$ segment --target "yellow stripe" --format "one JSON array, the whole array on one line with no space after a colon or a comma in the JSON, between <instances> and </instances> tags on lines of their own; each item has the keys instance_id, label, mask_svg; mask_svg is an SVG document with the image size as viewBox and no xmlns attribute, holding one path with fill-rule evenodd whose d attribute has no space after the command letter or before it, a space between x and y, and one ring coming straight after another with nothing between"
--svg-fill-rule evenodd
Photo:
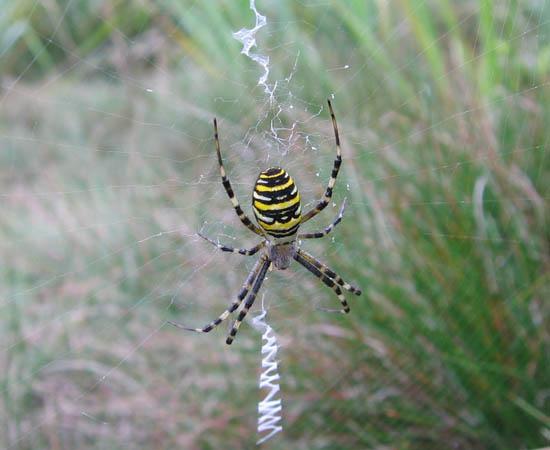
<instances>
[{"instance_id":1,"label":"yellow stripe","mask_svg":"<svg viewBox=\"0 0 550 450\"><path fill-rule=\"evenodd\" d=\"M282 223L276 222L272 224L266 224L262 222L261 227L265 230L285 231L290 229L300 222L300 218L293 218L293 219L286 223Z\"/></svg>"},{"instance_id":2,"label":"yellow stripe","mask_svg":"<svg viewBox=\"0 0 550 450\"><path fill-rule=\"evenodd\" d=\"M277 177L285 173L286 172L282 169L277 173L273 175L267 175L263 173L260 174L260 178L264 179L268 179Z\"/></svg>"},{"instance_id":3,"label":"yellow stripe","mask_svg":"<svg viewBox=\"0 0 550 450\"><path fill-rule=\"evenodd\" d=\"M282 190L290 186L294 183L291 177L290 179L290 176L288 182L282 185L275 186L271 187L262 185L260 184L256 184L255 189L256 191L261 192L270 192Z\"/></svg>"},{"instance_id":4,"label":"yellow stripe","mask_svg":"<svg viewBox=\"0 0 550 450\"><path fill-rule=\"evenodd\" d=\"M271 204L267 205L259 202L260 201L254 201L254 205L257 209L261 211L265 211L282 210L290 207L300 202L300 197L298 194L294 199L284 202L277 203L275 204Z\"/></svg>"}]
</instances>

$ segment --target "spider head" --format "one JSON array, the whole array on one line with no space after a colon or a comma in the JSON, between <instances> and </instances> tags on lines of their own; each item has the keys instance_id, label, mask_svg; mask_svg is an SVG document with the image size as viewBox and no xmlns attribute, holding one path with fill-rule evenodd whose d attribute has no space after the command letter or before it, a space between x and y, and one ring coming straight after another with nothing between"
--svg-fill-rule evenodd
<instances>
[{"instance_id":1,"label":"spider head","mask_svg":"<svg viewBox=\"0 0 550 450\"><path fill-rule=\"evenodd\" d=\"M254 214L259 225L267 234L277 239L282 238L287 238L295 235L299 227L301 219L301 211L300 196L297 188L292 178L285 170L279 167L272 167L260 173L255 184L253 194L252 203Z\"/></svg>"}]
</instances>

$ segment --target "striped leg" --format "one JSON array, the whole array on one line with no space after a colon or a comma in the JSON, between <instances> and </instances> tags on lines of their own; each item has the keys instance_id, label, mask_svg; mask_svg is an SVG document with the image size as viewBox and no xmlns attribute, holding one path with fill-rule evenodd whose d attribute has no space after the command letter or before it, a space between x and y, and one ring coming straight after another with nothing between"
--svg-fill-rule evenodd
<instances>
[{"instance_id":1,"label":"striped leg","mask_svg":"<svg viewBox=\"0 0 550 450\"><path fill-rule=\"evenodd\" d=\"M231 345L236 335L241 324L255 300L257 294L262 284L265 277L267 271L271 264L271 262L268 258L262 259L263 263L259 271L259 273L254 283L252 290L247 299L237 318L234 322L230 332L226 340L226 344Z\"/></svg>"},{"instance_id":2,"label":"striped leg","mask_svg":"<svg viewBox=\"0 0 550 450\"><path fill-rule=\"evenodd\" d=\"M217 124L217 121L214 117L214 121L215 139L216 149L220 171L222 179L222 183L228 195L239 218L244 225L252 231L258 235L263 236L263 232L255 225L253 224L243 211L240 205L238 200L235 195L229 180L226 174L223 164L220 147Z\"/></svg>"},{"instance_id":3,"label":"striped leg","mask_svg":"<svg viewBox=\"0 0 550 450\"><path fill-rule=\"evenodd\" d=\"M226 246L216 242L200 233L198 233L199 236L212 244L222 251L227 252L238 253L242 255L250 256L256 253L265 246L265 241L260 242L259 244L254 247L250 249L238 248L234 248Z\"/></svg>"},{"instance_id":4,"label":"striped leg","mask_svg":"<svg viewBox=\"0 0 550 450\"><path fill-rule=\"evenodd\" d=\"M345 198L338 214L338 215L332 223L328 226L321 232L298 234L298 239L303 239L320 238L325 236L331 232L335 226L339 224L342 220L345 208L346 202Z\"/></svg>"},{"instance_id":5,"label":"striped leg","mask_svg":"<svg viewBox=\"0 0 550 450\"><path fill-rule=\"evenodd\" d=\"M358 296L361 295L361 290L353 286L346 282L338 275L332 270L324 264L319 261L314 257L308 253L298 248L297 253L315 267L323 274L327 276L334 281L340 286L346 290L353 293Z\"/></svg>"},{"instance_id":6,"label":"striped leg","mask_svg":"<svg viewBox=\"0 0 550 450\"><path fill-rule=\"evenodd\" d=\"M329 278L318 269L310 262L305 258L298 253L293 258L302 265L321 280L324 284L332 289L335 293L339 299L342 305L343 309L341 310L336 310L337 312L346 313L346 314L350 312L349 306L339 286L335 282L335 281Z\"/></svg>"},{"instance_id":7,"label":"striped leg","mask_svg":"<svg viewBox=\"0 0 550 450\"><path fill-rule=\"evenodd\" d=\"M340 143L339 134L336 120L330 100L328 100L328 104L331 116L335 136L336 148L336 156L331 176L323 198L315 207L302 216L301 223L303 223L311 219L324 209L328 204L332 196L333 190L342 161Z\"/></svg>"},{"instance_id":8,"label":"striped leg","mask_svg":"<svg viewBox=\"0 0 550 450\"><path fill-rule=\"evenodd\" d=\"M207 333L224 321L229 315L237 309L250 290L255 279L256 279L261 268L263 268L262 264L264 260L263 258L258 260L249 274L244 284L236 299L227 310L222 313L219 317L202 328L192 328L186 327L178 323L169 320L170 324L182 329L189 331L193 331L201 333Z\"/></svg>"}]
</instances>

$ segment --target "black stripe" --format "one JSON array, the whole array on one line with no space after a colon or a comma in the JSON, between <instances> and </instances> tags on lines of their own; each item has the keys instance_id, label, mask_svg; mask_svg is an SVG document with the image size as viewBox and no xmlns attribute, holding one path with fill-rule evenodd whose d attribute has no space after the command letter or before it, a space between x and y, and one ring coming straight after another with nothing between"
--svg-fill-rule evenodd
<instances>
[{"instance_id":1,"label":"black stripe","mask_svg":"<svg viewBox=\"0 0 550 450\"><path fill-rule=\"evenodd\" d=\"M274 187L279 186L288 182L290 176L289 175L285 170L281 175L276 177L272 178L265 179L258 176L256 183L256 185L258 185L270 187Z\"/></svg>"},{"instance_id":2,"label":"black stripe","mask_svg":"<svg viewBox=\"0 0 550 450\"><path fill-rule=\"evenodd\" d=\"M259 195L267 198L270 200L264 200L256 199L253 195L253 200L267 205L289 201L295 198L298 194L298 189L294 194L290 194L296 187L293 182L290 186L282 190L276 191L258 191L255 187L254 191ZM277 197L284 197L281 199L277 199Z\"/></svg>"},{"instance_id":3,"label":"black stripe","mask_svg":"<svg viewBox=\"0 0 550 450\"><path fill-rule=\"evenodd\" d=\"M322 200L317 206L315 209L316 211L320 211L328 205L328 201L324 200ZM327 195L326 193L325 195Z\"/></svg>"},{"instance_id":4,"label":"black stripe","mask_svg":"<svg viewBox=\"0 0 550 450\"><path fill-rule=\"evenodd\" d=\"M278 167L272 167L274 168L270 168L265 171L261 173L262 175L271 176L283 171L283 175L285 171L282 168Z\"/></svg>"},{"instance_id":5,"label":"black stripe","mask_svg":"<svg viewBox=\"0 0 550 450\"><path fill-rule=\"evenodd\" d=\"M298 218L294 215L298 209L300 205L297 204L293 206L285 209L265 212L262 212L262 216L268 217L274 219L275 222L282 223L288 223L289 221ZM262 220L262 222L268 225L272 225L272 223L268 223ZM284 220L283 217L288 217ZM260 222L261 220L259 217L258 219Z\"/></svg>"},{"instance_id":6,"label":"black stripe","mask_svg":"<svg viewBox=\"0 0 550 450\"><path fill-rule=\"evenodd\" d=\"M222 181L222 183L227 193L230 197L234 197L234 193L230 184L229 180L225 178L223 178Z\"/></svg>"},{"instance_id":7,"label":"black stripe","mask_svg":"<svg viewBox=\"0 0 550 450\"><path fill-rule=\"evenodd\" d=\"M342 162L342 160L341 156L337 156L335 160L333 169L331 175L332 178L337 178L338 173Z\"/></svg>"}]
</instances>

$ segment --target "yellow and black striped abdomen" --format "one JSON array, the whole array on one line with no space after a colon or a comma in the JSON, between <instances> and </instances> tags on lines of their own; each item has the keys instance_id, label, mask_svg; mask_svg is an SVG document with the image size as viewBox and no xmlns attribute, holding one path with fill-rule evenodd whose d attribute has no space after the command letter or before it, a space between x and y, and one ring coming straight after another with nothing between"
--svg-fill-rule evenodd
<instances>
[{"instance_id":1,"label":"yellow and black striped abdomen","mask_svg":"<svg viewBox=\"0 0 550 450\"><path fill-rule=\"evenodd\" d=\"M270 235L277 238L282 238L294 235L297 231L301 220L301 213L300 196L296 186L293 180L285 170L278 167L270 168L260 173L254 188L252 201L254 214L260 227Z\"/></svg>"}]
</instances>

